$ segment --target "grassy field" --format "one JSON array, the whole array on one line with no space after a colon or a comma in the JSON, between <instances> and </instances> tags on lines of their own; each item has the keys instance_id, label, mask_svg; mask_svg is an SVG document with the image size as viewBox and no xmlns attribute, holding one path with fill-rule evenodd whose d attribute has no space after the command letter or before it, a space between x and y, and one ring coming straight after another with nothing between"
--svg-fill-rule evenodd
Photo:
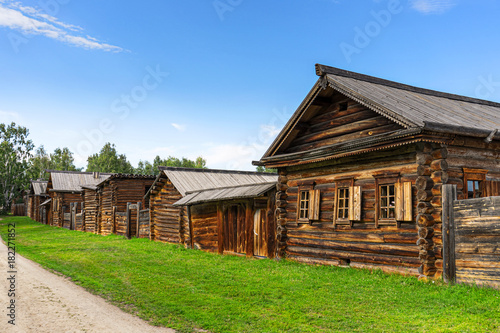
<instances>
[{"instance_id":1,"label":"grassy field","mask_svg":"<svg viewBox=\"0 0 500 333\"><path fill-rule=\"evenodd\" d=\"M16 248L18 253L46 267L69 277L77 284L155 325L171 327L180 331L190 332L196 329L203 329L213 332L488 332L500 332L500 291L461 285L450 286L439 283L425 283L413 278L354 269L320 266L312 266L283 261L249 259L232 256L223 256L142 239L127 240L118 236L101 236L42 225L24 217L3 217L0 228L4 241L8 222L16 222Z\"/></svg>"}]
</instances>

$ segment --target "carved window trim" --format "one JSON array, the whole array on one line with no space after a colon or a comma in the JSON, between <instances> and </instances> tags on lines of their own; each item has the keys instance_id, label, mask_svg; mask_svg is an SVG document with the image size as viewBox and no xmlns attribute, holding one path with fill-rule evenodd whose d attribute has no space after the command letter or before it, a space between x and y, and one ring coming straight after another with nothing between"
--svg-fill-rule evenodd
<instances>
[{"instance_id":1,"label":"carved window trim","mask_svg":"<svg viewBox=\"0 0 500 333\"><path fill-rule=\"evenodd\" d=\"M361 186L354 186L354 178L349 178L344 179L337 179L336 184L335 197L333 213L333 224L335 228L338 225L347 225L351 228L354 221L361 221Z\"/></svg>"},{"instance_id":2,"label":"carved window trim","mask_svg":"<svg viewBox=\"0 0 500 333\"><path fill-rule=\"evenodd\" d=\"M413 207L412 194L412 183L408 181L403 182L400 173L393 173L389 174L374 175L375 181L375 227L377 228L382 225L385 226L395 226L400 227L401 222L413 222L413 218L412 211ZM382 191L382 187L387 187L387 192L385 196L389 201L392 196L395 200L392 206L388 201L386 207L389 210L388 215L390 215L390 210L394 209L393 217L382 217L382 199L383 195ZM393 195L390 194L390 190L393 185Z\"/></svg>"},{"instance_id":3,"label":"carved window trim","mask_svg":"<svg viewBox=\"0 0 500 333\"><path fill-rule=\"evenodd\" d=\"M320 189L314 189L315 182L313 181L307 180L298 182L297 207L297 223L308 223L310 224L314 221L319 221L320 201ZM305 210L304 209L305 206L307 206Z\"/></svg>"}]
</instances>

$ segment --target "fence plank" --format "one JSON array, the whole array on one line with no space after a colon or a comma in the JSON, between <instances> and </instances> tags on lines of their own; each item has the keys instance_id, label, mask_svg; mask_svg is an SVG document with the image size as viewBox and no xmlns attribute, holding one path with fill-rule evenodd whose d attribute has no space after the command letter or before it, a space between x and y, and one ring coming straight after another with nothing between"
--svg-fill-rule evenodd
<instances>
[{"instance_id":1,"label":"fence plank","mask_svg":"<svg viewBox=\"0 0 500 333\"><path fill-rule=\"evenodd\" d=\"M443 278L445 282L454 281L456 277L455 254L455 227L453 211L454 211L454 202L457 198L457 185L443 185L442 194L442 227L443 249Z\"/></svg>"}]
</instances>

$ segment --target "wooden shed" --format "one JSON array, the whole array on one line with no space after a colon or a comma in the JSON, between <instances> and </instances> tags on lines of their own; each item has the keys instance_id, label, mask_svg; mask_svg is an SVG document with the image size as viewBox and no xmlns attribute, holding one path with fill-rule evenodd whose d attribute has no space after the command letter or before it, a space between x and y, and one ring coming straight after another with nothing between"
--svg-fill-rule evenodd
<instances>
[{"instance_id":1,"label":"wooden shed","mask_svg":"<svg viewBox=\"0 0 500 333\"><path fill-rule=\"evenodd\" d=\"M442 184L457 184L459 198L466 198L497 195L500 175L500 104L482 100L419 88L322 65L316 65L318 80L271 146L257 164L280 170L277 198L277 235L280 256L303 262L374 268L430 277L439 277L442 272Z\"/></svg>"},{"instance_id":2,"label":"wooden shed","mask_svg":"<svg viewBox=\"0 0 500 333\"><path fill-rule=\"evenodd\" d=\"M27 209L27 215L32 219L39 222L43 223L44 220L46 224L46 216L45 206L40 205L48 198L48 194L46 192L48 182L39 178L38 180L31 180L30 187L28 192Z\"/></svg>"},{"instance_id":3,"label":"wooden shed","mask_svg":"<svg viewBox=\"0 0 500 333\"><path fill-rule=\"evenodd\" d=\"M156 177L152 175L114 174L100 183L96 186L99 198L98 231L100 234L107 235L112 233L132 237L137 235L137 212L127 215L127 208L130 212L130 205L140 205L135 210L140 210L148 205L145 201L144 195L148 192ZM96 201L90 190L84 194L90 196L89 200Z\"/></svg>"},{"instance_id":4,"label":"wooden shed","mask_svg":"<svg viewBox=\"0 0 500 333\"><path fill-rule=\"evenodd\" d=\"M83 200L82 193L82 186L87 185L94 185L100 183L112 174L108 173L90 172L63 171L52 170L45 170L50 174L47 186L47 192L50 196L50 204L49 223L54 226L71 228L69 213L71 215L70 208L71 204L75 205L76 210L81 212Z\"/></svg>"},{"instance_id":5,"label":"wooden shed","mask_svg":"<svg viewBox=\"0 0 500 333\"><path fill-rule=\"evenodd\" d=\"M150 202L151 226L151 238L156 240L180 243L188 247L221 253L226 252L268 256L274 254L274 194L277 175L266 173L205 169L171 168L161 168L160 173L147 196ZM254 238L252 237L255 230L259 234Z\"/></svg>"}]
</instances>

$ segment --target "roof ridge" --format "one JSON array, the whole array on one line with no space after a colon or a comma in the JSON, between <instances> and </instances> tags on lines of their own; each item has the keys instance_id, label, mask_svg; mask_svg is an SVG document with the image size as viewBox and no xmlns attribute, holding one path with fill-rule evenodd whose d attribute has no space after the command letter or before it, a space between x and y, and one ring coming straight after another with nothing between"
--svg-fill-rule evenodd
<instances>
[{"instance_id":1,"label":"roof ridge","mask_svg":"<svg viewBox=\"0 0 500 333\"><path fill-rule=\"evenodd\" d=\"M259 175L277 175L277 174L265 172L248 171L238 170L234 170L212 169L193 168L179 167L170 167L160 166L158 167L160 171L189 171L193 172L212 173L227 173L238 174Z\"/></svg>"},{"instance_id":2,"label":"roof ridge","mask_svg":"<svg viewBox=\"0 0 500 333\"><path fill-rule=\"evenodd\" d=\"M466 96L443 92L409 85L372 76L349 71L333 67L320 64L315 64L317 76L322 76L330 74L351 78L368 82L387 86L395 88L428 95L456 100L466 102L479 104L500 107L500 103Z\"/></svg>"}]
</instances>

